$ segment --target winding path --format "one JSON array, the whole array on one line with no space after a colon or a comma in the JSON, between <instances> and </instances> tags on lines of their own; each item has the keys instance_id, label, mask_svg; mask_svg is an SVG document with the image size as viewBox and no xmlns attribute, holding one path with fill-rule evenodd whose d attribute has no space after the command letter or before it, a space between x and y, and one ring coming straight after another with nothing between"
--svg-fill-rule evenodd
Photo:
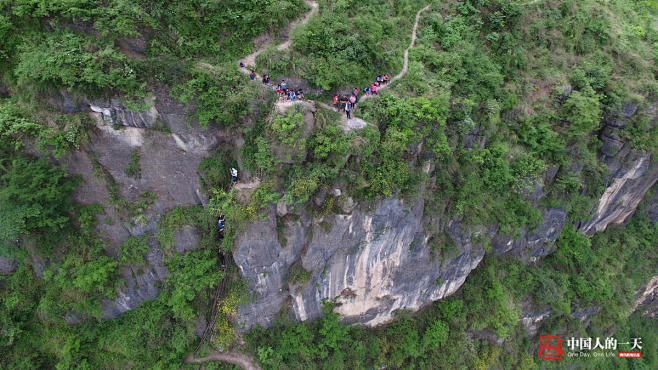
<instances>
[{"instance_id":1,"label":"winding path","mask_svg":"<svg viewBox=\"0 0 658 370\"><path fill-rule=\"evenodd\" d=\"M417 12L412 32L411 42L407 49L404 52L404 58L403 67L401 71L389 81L389 83L385 86L382 89L388 86L395 81L403 77L406 73L408 69L408 58L409 50L414 47L417 36L417 30L420 19L422 13L430 8L431 4L428 4Z\"/></svg>"},{"instance_id":2,"label":"winding path","mask_svg":"<svg viewBox=\"0 0 658 370\"><path fill-rule=\"evenodd\" d=\"M221 361L237 365L246 370L260 370L252 357L241 353L216 351L202 358L196 358L194 352L189 355L185 360L186 363L203 363L209 361ZM417 30L421 15L425 11L430 8L431 4L428 4L417 12L412 32L411 41L404 53L403 69L389 81L387 85L381 87L380 91L388 87L395 81L401 78L407 73L408 67L408 58L409 50L414 47L415 41L417 37ZM318 4L316 1L306 0L306 4L310 6L311 10L302 18L296 21L290 23L286 32L285 41L277 46L277 49L281 51L290 48L292 41L289 36L290 31L299 24L306 24L313 15L317 13L318 9ZM347 121L346 115L341 115L341 126L347 131L364 128L368 125L377 126L355 117ZM265 51L269 45L264 45L253 53L246 56L240 60L245 66L240 68L245 74L249 74L251 70L247 67L255 68L255 61L258 55ZM322 102L311 102L326 109L337 111L334 107ZM204 62L200 62L197 67L208 69L214 69L214 66ZM296 103L294 102L278 102L277 105L281 108ZM242 185L237 185L235 187L250 188L256 185L250 183ZM370 95L361 97L361 101L372 97L374 95ZM262 77L256 74L256 78L260 81Z\"/></svg>"},{"instance_id":3,"label":"winding path","mask_svg":"<svg viewBox=\"0 0 658 370\"><path fill-rule=\"evenodd\" d=\"M291 30L299 24L306 24L314 14L316 14L318 10L318 3L315 1L306 0L306 4L311 7L310 11L306 13L304 17L292 22L288 25L285 38L287 40L277 46L277 50L282 51L290 48L292 41L289 36ZM244 63L245 67L240 68L245 73L249 75L250 71L248 67L255 67L255 59L270 46L266 44L253 53L246 56L242 59L238 61ZM256 74L256 78L259 80L261 79L260 75Z\"/></svg>"},{"instance_id":4,"label":"winding path","mask_svg":"<svg viewBox=\"0 0 658 370\"><path fill-rule=\"evenodd\" d=\"M417 36L417 30L422 13L430 8L431 4L428 4L417 12L415 17L415 21L413 26L410 44L405 50L403 56L403 67L399 73L392 78L387 85L381 87L380 91L386 89L395 81L403 77L408 72L409 56L410 49L414 47ZM277 50L285 50L290 48L292 41L289 36L290 31L299 24L306 24L310 19L318 10L318 4L316 1L306 0L306 3L311 9L304 17L291 23L288 27L285 37L287 40L277 46ZM340 125L346 131L361 129L369 125L375 127L376 125L365 121L357 117L348 120L346 116L341 114L341 120ZM264 44L261 48L238 61L245 65L239 69L246 74L250 74L250 68L255 68L255 61L258 56L270 46ZM328 110L341 111L325 103L317 102L315 103ZM373 95L361 96L361 101L371 98ZM288 104L291 102L279 102L275 105L283 105ZM261 76L255 72L257 80L261 80Z\"/></svg>"},{"instance_id":5,"label":"winding path","mask_svg":"<svg viewBox=\"0 0 658 370\"><path fill-rule=\"evenodd\" d=\"M260 370L260 367L255 364L252 358L246 355L240 353L230 352L221 352L217 351L207 356L200 358L195 358L192 354L188 356L185 360L186 363L196 363L200 364L209 361L220 361L230 363L239 366L245 370Z\"/></svg>"}]
</instances>

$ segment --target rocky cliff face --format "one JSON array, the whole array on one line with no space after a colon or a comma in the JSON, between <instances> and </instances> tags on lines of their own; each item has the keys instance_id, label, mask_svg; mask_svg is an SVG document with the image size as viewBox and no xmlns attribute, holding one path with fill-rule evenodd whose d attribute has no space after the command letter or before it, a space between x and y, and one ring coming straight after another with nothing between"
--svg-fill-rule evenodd
<instances>
[{"instance_id":1,"label":"rocky cliff face","mask_svg":"<svg viewBox=\"0 0 658 370\"><path fill-rule=\"evenodd\" d=\"M248 327L258 323L267 327L283 304L289 304L297 319L304 320L321 316L323 299L336 301L338 311L346 321L376 325L390 320L395 310L405 308L415 310L430 302L451 294L463 283L467 275L482 259L484 252L481 246L472 244L468 239L460 238L456 257L445 260L431 257L423 229L423 202L409 204L397 199L386 199L379 202L371 209L355 209L349 213L337 214L313 220L309 215L303 213L297 217L285 217L283 238L276 238L276 221L273 209L267 219L251 226L236 242L234 258L241 271L257 295L255 302L241 308L239 320ZM310 273L310 280L301 282L287 281L287 273L294 262ZM455 224L454 232L459 234L461 230ZM286 239L285 246L278 239Z\"/></svg>"},{"instance_id":2,"label":"rocky cliff face","mask_svg":"<svg viewBox=\"0 0 658 370\"><path fill-rule=\"evenodd\" d=\"M428 243L429 235L424 231L423 200L411 202L390 198L375 203L369 208L343 209L342 213L315 219L303 212L294 216L288 215L277 222L284 222L283 237L277 238L277 223L273 209L265 221L260 220L246 228L246 232L236 240L234 259L256 295L255 301L241 308L239 320L245 328L257 324L268 326L281 308L287 305L298 320L312 319L321 315L323 299L335 302L337 311L345 321L375 326L391 320L396 310L404 309L415 310L455 292L484 256L483 246L475 241L481 233L491 238L497 229L474 232L451 219L440 228L454 243L453 251L436 256ZM514 249L521 255L544 255L548 245L557 238L564 222L564 211L557 209L545 210L545 222L536 232L524 234L518 241L503 238L501 253ZM289 281L289 271L300 267L309 272L308 281ZM351 202L342 199L342 204ZM282 246L280 240L287 240Z\"/></svg>"},{"instance_id":3,"label":"rocky cliff face","mask_svg":"<svg viewBox=\"0 0 658 370\"><path fill-rule=\"evenodd\" d=\"M145 102L146 111L132 113L118 99L91 102L64 94L52 104L65 111L89 111L96 125L85 148L61 159L69 173L80 175L84 181L74 193L75 200L83 204L100 203L105 210L98 224L99 230L108 247L107 253L118 257L118 246L130 236L136 236L158 232L157 223L160 216L175 206L186 206L205 203L206 197L202 190L197 172L198 165L204 159L211 156L215 148L230 139L228 133L212 128L203 131L197 124L188 124L189 108L171 99L165 90ZM157 298L159 291L159 282L164 281L167 275L162 253L155 239L150 238L151 251L146 256L147 264L143 266L125 266L120 269L120 275L125 281L117 297L102 303L105 318L112 318L134 308L144 300ZM111 202L110 189L113 185L121 198L134 203L145 192L151 192L155 197L152 205L144 211L140 222L135 223L125 219L121 209ZM176 233L176 249L182 252L195 248L198 243L198 229L185 228ZM134 150L139 154L140 176L130 177L124 172ZM105 174L99 173L99 166Z\"/></svg>"},{"instance_id":4,"label":"rocky cliff face","mask_svg":"<svg viewBox=\"0 0 658 370\"><path fill-rule=\"evenodd\" d=\"M631 103L626 103L619 113L608 118L604 121L605 125L599 136L602 146L599 152L600 159L608 167L608 176L605 180L606 188L598 203L595 213L591 219L580 224L580 230L588 235L603 230L610 224L620 224L629 218L633 213L649 188L658 181L658 163L648 154L640 150L633 149L629 143L624 143L620 137L620 130L626 126L628 121L636 115L639 106ZM652 126L656 126L658 120L657 103L653 102L644 112L647 116Z\"/></svg>"},{"instance_id":5,"label":"rocky cliff face","mask_svg":"<svg viewBox=\"0 0 658 370\"><path fill-rule=\"evenodd\" d=\"M634 311L638 311L644 316L654 318L658 317L658 276L655 276L647 285L644 289L639 292L638 297L635 304Z\"/></svg>"}]
</instances>

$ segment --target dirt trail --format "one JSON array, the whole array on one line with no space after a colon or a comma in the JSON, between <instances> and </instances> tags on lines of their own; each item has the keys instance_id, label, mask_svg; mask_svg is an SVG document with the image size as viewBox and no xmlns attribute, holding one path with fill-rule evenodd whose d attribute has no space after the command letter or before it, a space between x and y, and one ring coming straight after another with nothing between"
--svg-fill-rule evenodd
<instances>
[{"instance_id":1,"label":"dirt trail","mask_svg":"<svg viewBox=\"0 0 658 370\"><path fill-rule=\"evenodd\" d=\"M279 51L288 49L291 45L292 41L289 36L290 31L299 24L306 24L314 14L316 14L318 10L318 3L315 1L311 1L307 0L306 4L311 7L311 10L302 18L292 22L288 25L285 37L286 41L278 45L277 48ZM245 67L241 68L244 73L249 74L250 70L247 68L250 67L255 68L255 61L256 57L269 47L269 45L263 45L262 47L253 53L246 56L238 61L244 63ZM259 81L261 77L256 73L256 77Z\"/></svg>"},{"instance_id":2,"label":"dirt trail","mask_svg":"<svg viewBox=\"0 0 658 370\"><path fill-rule=\"evenodd\" d=\"M417 36L417 30L422 13L430 8L431 4L428 4L417 12L412 31L411 41L408 47L404 52L403 65L402 69L396 76L392 77L386 85L379 88L379 92L390 86L395 81L403 77L408 72L408 58L409 50L414 47ZM368 125L375 126L376 128L376 125L367 122L359 118L355 117L348 121L346 115L341 114L341 126L347 131L355 129L361 129ZM325 108L341 112L328 104L318 103ZM375 95L365 95L360 98L360 101L372 98Z\"/></svg>"},{"instance_id":3,"label":"dirt trail","mask_svg":"<svg viewBox=\"0 0 658 370\"><path fill-rule=\"evenodd\" d=\"M253 359L250 357L240 353L228 352L215 352L207 356L200 358L195 358L192 354L188 356L185 360L186 363L203 363L209 361L218 361L227 362L236 365L240 366L243 370L260 370L260 367L254 364Z\"/></svg>"},{"instance_id":4,"label":"dirt trail","mask_svg":"<svg viewBox=\"0 0 658 370\"><path fill-rule=\"evenodd\" d=\"M412 33L411 41L409 46L404 52L404 59L402 71L392 78L386 86L390 86L391 83L403 77L406 73L408 69L408 58L409 50L414 47L417 36L417 30L420 19L421 14L425 11L430 8L431 4L428 4L423 8L418 11L416 15Z\"/></svg>"}]
</instances>

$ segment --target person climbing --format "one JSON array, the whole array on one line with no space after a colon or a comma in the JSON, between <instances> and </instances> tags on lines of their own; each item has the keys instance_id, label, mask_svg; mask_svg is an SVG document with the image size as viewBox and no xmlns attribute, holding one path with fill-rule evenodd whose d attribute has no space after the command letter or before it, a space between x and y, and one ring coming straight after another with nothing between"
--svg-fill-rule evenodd
<instances>
[{"instance_id":1,"label":"person climbing","mask_svg":"<svg viewBox=\"0 0 658 370\"><path fill-rule=\"evenodd\" d=\"M382 77L382 81L384 84L388 83L389 79L387 75L385 73Z\"/></svg>"},{"instance_id":2,"label":"person climbing","mask_svg":"<svg viewBox=\"0 0 658 370\"><path fill-rule=\"evenodd\" d=\"M351 119L350 113L352 109L351 103L348 101L345 106L345 110L347 117L348 120Z\"/></svg>"},{"instance_id":3,"label":"person climbing","mask_svg":"<svg viewBox=\"0 0 658 370\"><path fill-rule=\"evenodd\" d=\"M376 84L373 84L370 88L371 91L373 95L377 94L378 95L377 91L378 87Z\"/></svg>"},{"instance_id":4,"label":"person climbing","mask_svg":"<svg viewBox=\"0 0 658 370\"><path fill-rule=\"evenodd\" d=\"M224 215L220 215L219 219L218 220L219 237L221 240L224 236Z\"/></svg>"},{"instance_id":5,"label":"person climbing","mask_svg":"<svg viewBox=\"0 0 658 370\"><path fill-rule=\"evenodd\" d=\"M255 72L252 70L250 70L249 76L251 80L254 80L256 76Z\"/></svg>"},{"instance_id":6,"label":"person climbing","mask_svg":"<svg viewBox=\"0 0 658 370\"><path fill-rule=\"evenodd\" d=\"M363 90L364 91L364 95L366 95L366 96L370 94L370 89L367 85Z\"/></svg>"},{"instance_id":7,"label":"person climbing","mask_svg":"<svg viewBox=\"0 0 658 370\"><path fill-rule=\"evenodd\" d=\"M382 82L382 76L380 75L379 74L376 78L376 82Z\"/></svg>"},{"instance_id":8,"label":"person climbing","mask_svg":"<svg viewBox=\"0 0 658 370\"><path fill-rule=\"evenodd\" d=\"M286 84L285 80L282 80L281 85L281 86L284 90L286 88Z\"/></svg>"},{"instance_id":9,"label":"person climbing","mask_svg":"<svg viewBox=\"0 0 658 370\"><path fill-rule=\"evenodd\" d=\"M238 181L238 170L235 168L231 167L230 171L233 183Z\"/></svg>"}]
</instances>

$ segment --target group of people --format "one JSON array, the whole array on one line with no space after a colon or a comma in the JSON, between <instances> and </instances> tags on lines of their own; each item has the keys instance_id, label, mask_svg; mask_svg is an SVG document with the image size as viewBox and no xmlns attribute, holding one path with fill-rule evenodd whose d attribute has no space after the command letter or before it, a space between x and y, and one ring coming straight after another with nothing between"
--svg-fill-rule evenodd
<instances>
[{"instance_id":1,"label":"group of people","mask_svg":"<svg viewBox=\"0 0 658 370\"><path fill-rule=\"evenodd\" d=\"M302 89L291 89L287 87L285 79L279 84L275 85L271 83L269 75L265 74L262 78L262 83L272 88L275 92L281 99L286 100L295 101L304 97ZM251 80L255 79L256 75L254 71L250 70L249 76Z\"/></svg>"},{"instance_id":2,"label":"group of people","mask_svg":"<svg viewBox=\"0 0 658 370\"><path fill-rule=\"evenodd\" d=\"M355 86L350 97L344 96L333 95L333 105L337 108L346 111L347 119L351 119L351 112L356 109L358 102L359 98L358 94L359 90ZM389 79L387 75L383 74L377 76L375 81L371 85L367 86L363 89L364 95L369 95L378 94L378 89L382 86L388 83Z\"/></svg>"}]
</instances>

